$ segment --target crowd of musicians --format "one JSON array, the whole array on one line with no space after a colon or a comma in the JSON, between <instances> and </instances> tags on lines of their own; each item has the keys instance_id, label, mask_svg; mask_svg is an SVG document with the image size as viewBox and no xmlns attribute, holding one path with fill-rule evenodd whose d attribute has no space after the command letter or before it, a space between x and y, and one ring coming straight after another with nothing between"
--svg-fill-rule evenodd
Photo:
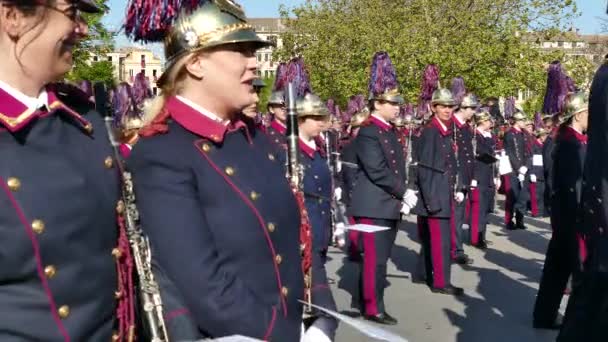
<instances>
[{"instance_id":1,"label":"crowd of musicians","mask_svg":"<svg viewBox=\"0 0 608 342\"><path fill-rule=\"evenodd\" d=\"M81 13L101 12L92 0L0 0L0 297L0 340L5 341L188 341L236 335L271 341L327 342L335 339L338 319L318 308L337 311L325 266L329 247L340 247L357 267L359 282L351 304L366 320L387 325L399 324L384 301L388 261L401 222L416 220L420 249L418 266L411 279L437 294L460 296L466 291L452 283L451 265L475 263L464 251L469 246L485 251L493 244L486 238L490 215L496 212L496 193L504 193L504 230L526 229L525 217L550 217L552 232L533 315L534 328L561 329L558 341L602 341L608 318L605 190L608 65L600 67L589 96L577 90L556 61L549 66L544 116L529 117L509 99L503 107L494 97L482 101L465 89L463 78L454 79L451 89L438 87L436 66L428 65L418 107L405 104L389 54L381 51L370 57L369 87L350 98L344 110L314 94L304 61L299 57L278 66L275 83L266 85L257 79L256 50L271 45L256 34L238 3L227 0L172 2L148 0L128 2L125 32L136 41L164 41L167 66L157 83L162 94L154 97L146 76L136 75L133 85L122 83L111 89L85 81L78 85L58 81L72 68L72 47L89 32ZM258 107L260 89L273 87L266 109ZM563 294L571 292L564 320L558 313Z\"/></svg>"}]
</instances>

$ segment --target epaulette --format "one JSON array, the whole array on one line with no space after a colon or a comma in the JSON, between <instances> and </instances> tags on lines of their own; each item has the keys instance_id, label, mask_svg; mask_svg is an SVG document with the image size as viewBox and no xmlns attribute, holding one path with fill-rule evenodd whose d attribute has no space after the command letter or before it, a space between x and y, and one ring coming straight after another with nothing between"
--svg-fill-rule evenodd
<instances>
[{"instance_id":1,"label":"epaulette","mask_svg":"<svg viewBox=\"0 0 608 342\"><path fill-rule=\"evenodd\" d=\"M50 85L50 89L54 92L59 100L68 107L79 113L83 115L95 109L95 104L88 98L87 94L78 87L74 85L67 83L60 82Z\"/></svg>"}]
</instances>

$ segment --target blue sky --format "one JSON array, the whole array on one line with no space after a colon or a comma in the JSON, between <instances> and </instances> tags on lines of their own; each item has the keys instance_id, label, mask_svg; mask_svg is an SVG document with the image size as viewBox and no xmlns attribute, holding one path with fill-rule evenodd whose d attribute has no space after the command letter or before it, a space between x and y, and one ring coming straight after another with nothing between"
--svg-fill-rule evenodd
<instances>
[{"instance_id":1,"label":"blue sky","mask_svg":"<svg viewBox=\"0 0 608 342\"><path fill-rule=\"evenodd\" d=\"M573 24L583 32L581 33L592 34L600 33L600 23L597 17L608 18L606 11L606 0L576 0L582 17L577 18ZM278 16L278 7L283 4L289 7L295 6L304 2L304 0L241 0L238 2L243 5L249 17L274 17ZM116 29L120 28L125 11L126 0L109 0L110 12L106 19L106 23ZM119 46L126 45L129 43L123 36L116 41Z\"/></svg>"}]
</instances>

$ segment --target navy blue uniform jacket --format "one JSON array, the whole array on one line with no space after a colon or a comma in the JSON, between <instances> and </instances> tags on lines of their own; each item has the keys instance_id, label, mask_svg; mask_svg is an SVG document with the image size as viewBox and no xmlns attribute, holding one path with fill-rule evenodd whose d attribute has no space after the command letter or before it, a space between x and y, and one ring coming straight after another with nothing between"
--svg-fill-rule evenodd
<instances>
[{"instance_id":1,"label":"navy blue uniform jacket","mask_svg":"<svg viewBox=\"0 0 608 342\"><path fill-rule=\"evenodd\" d=\"M48 111L33 111L1 89L0 92L0 214L0 341L110 341L115 323L117 273L112 251L117 245L118 236L116 206L119 199L119 179L112 151L101 116L92 110L91 104L79 109L89 114L82 116L74 109L71 102L83 95L78 91L69 94L57 93L53 87L48 87Z\"/></svg>"},{"instance_id":2,"label":"navy blue uniform jacket","mask_svg":"<svg viewBox=\"0 0 608 342\"><path fill-rule=\"evenodd\" d=\"M200 336L218 337L235 334L273 341L298 341L302 323L302 305L297 301L303 298L304 289L299 240L300 212L272 142L258 130L250 130L241 120L226 126L205 116L177 98L171 97L165 107L171 117L167 133L142 138L135 147L129 160L133 174L143 230L150 238L155 260L164 276L162 293L167 301L166 314L170 319L188 318ZM198 337L184 334L185 327L173 331L174 340Z\"/></svg>"},{"instance_id":3,"label":"navy blue uniform jacket","mask_svg":"<svg viewBox=\"0 0 608 342\"><path fill-rule=\"evenodd\" d=\"M416 169L417 181L417 186L419 190L419 200L413 211L416 215L423 216L429 216L441 218L450 218L452 210L453 191L456 180L456 159L454 149L453 134L449 122L447 127L443 127L436 115L431 121L423 130L420 137L416 143L417 152L416 154L418 165Z\"/></svg>"},{"instance_id":4,"label":"navy blue uniform jacket","mask_svg":"<svg viewBox=\"0 0 608 342\"><path fill-rule=\"evenodd\" d=\"M521 130L512 128L505 134L504 141L504 149L508 157L514 173L518 175L520 167L524 166L528 167L528 160L530 156L529 151L527 147L528 143L525 133Z\"/></svg>"},{"instance_id":5,"label":"navy blue uniform jacket","mask_svg":"<svg viewBox=\"0 0 608 342\"><path fill-rule=\"evenodd\" d=\"M403 155L403 148L398 139L397 132L392 126L381 121L372 115L366 124L360 128L358 135L354 141L358 168L351 199L347 212L348 216L396 220L400 219L401 202L406 191L405 159Z\"/></svg>"}]
</instances>

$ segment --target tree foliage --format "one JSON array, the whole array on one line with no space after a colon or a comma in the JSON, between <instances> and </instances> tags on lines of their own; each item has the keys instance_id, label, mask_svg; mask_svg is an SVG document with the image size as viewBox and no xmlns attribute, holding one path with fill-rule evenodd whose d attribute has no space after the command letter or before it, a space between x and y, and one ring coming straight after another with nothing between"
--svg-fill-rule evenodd
<instances>
[{"instance_id":1,"label":"tree foliage","mask_svg":"<svg viewBox=\"0 0 608 342\"><path fill-rule=\"evenodd\" d=\"M85 64L79 67L74 69L71 75L72 80L78 81L83 80L89 80L93 82L102 82L111 88L115 82L113 71L114 69L111 61L100 61L98 62L93 62L89 64Z\"/></svg>"},{"instance_id":2,"label":"tree foliage","mask_svg":"<svg viewBox=\"0 0 608 342\"><path fill-rule=\"evenodd\" d=\"M87 37L79 42L74 49L73 54L74 66L72 71L68 74L67 78L74 81L85 79L93 81L106 81L106 78L96 79L89 78L87 77L100 76L107 77L106 69L108 63L92 63L91 60L92 55L102 55L113 50L115 33L108 30L102 22L103 14L92 14L84 13L82 14L89 27L89 33ZM107 0L95 0L96 4L108 12Z\"/></svg>"},{"instance_id":3,"label":"tree foliage","mask_svg":"<svg viewBox=\"0 0 608 342\"><path fill-rule=\"evenodd\" d=\"M463 76L468 89L482 97L516 95L519 88L542 92L546 78L545 67L551 60L530 44L527 32L540 31L550 34L563 31L567 22L578 12L573 0L496 0L490 1L470 0L309 0L297 8L281 7L281 16L288 26L283 36L283 45L278 52L280 60L285 60L296 55L304 57L310 72L313 90L323 97L333 97L343 104L350 95L366 92L369 67L373 53L382 50L389 53L396 67L403 92L409 102L415 102L418 96L423 69L427 64L434 63L440 67L441 86L449 86L452 77Z\"/></svg>"}]
</instances>

